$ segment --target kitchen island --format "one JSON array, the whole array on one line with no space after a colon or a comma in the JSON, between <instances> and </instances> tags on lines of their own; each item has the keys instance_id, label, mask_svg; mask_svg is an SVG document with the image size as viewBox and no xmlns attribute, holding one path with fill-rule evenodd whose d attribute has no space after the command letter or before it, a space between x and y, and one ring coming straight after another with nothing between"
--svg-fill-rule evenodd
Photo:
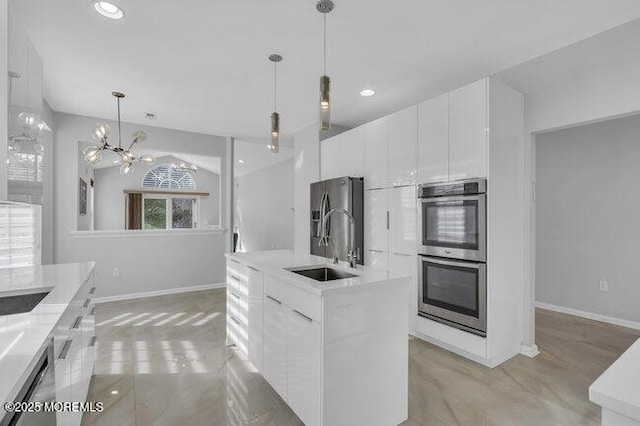
<instances>
[{"instance_id":1,"label":"kitchen island","mask_svg":"<svg viewBox=\"0 0 640 426\"><path fill-rule=\"evenodd\" d=\"M286 249L260 252L227 254L227 340L243 353L306 425L395 425L407 420L408 398L408 329L409 277L393 276L387 272L360 266L351 269L344 262L337 265L322 257L296 254Z\"/></svg>"},{"instance_id":2,"label":"kitchen island","mask_svg":"<svg viewBox=\"0 0 640 426\"><path fill-rule=\"evenodd\" d=\"M602 426L640 426L640 339L638 339L589 387L589 399L602 407Z\"/></svg>"},{"instance_id":3,"label":"kitchen island","mask_svg":"<svg viewBox=\"0 0 640 426\"><path fill-rule=\"evenodd\" d=\"M0 307L3 313L0 317L0 402L22 401L31 381L36 381L32 373L46 357L48 368L42 376L41 384L48 381L50 389L46 389L47 396L59 402L85 401L94 365L94 312L93 297L96 289L94 285L94 262L86 263L67 264L0 269ZM54 418L46 421L61 425L80 425L82 412L61 411L52 414ZM20 297L39 294L43 297L32 302L28 308ZM12 414L0 409L0 424L8 423Z\"/></svg>"}]
</instances>

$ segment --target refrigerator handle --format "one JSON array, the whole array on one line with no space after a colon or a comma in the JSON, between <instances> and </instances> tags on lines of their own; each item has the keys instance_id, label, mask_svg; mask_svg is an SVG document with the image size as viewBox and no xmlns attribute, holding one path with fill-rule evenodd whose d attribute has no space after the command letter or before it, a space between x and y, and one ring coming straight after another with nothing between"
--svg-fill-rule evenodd
<instances>
[{"instance_id":1,"label":"refrigerator handle","mask_svg":"<svg viewBox=\"0 0 640 426\"><path fill-rule=\"evenodd\" d=\"M321 236L319 243L321 245L325 245L326 241L325 234L326 236L325 230L325 226L324 217L326 213L326 209L325 206L326 202L326 198L328 194L325 190L322 195L320 209L320 238Z\"/></svg>"}]
</instances>

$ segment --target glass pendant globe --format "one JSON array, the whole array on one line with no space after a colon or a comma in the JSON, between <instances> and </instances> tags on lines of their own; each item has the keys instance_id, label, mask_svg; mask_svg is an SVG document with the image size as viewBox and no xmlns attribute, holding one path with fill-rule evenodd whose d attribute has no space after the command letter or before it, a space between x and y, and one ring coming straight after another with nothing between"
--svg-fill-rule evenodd
<instances>
[{"instance_id":1,"label":"glass pendant globe","mask_svg":"<svg viewBox=\"0 0 640 426\"><path fill-rule=\"evenodd\" d=\"M120 166L120 171L121 175L126 176L130 176L133 172L133 166L128 162L125 163Z\"/></svg>"},{"instance_id":2,"label":"glass pendant globe","mask_svg":"<svg viewBox=\"0 0 640 426\"><path fill-rule=\"evenodd\" d=\"M141 162L147 165L151 165L155 163L155 159L152 155L148 154L143 154L145 155L141 155L139 159L140 161Z\"/></svg>"},{"instance_id":3,"label":"glass pendant globe","mask_svg":"<svg viewBox=\"0 0 640 426\"><path fill-rule=\"evenodd\" d=\"M88 147L83 150L84 159L88 162L92 164L97 164L101 159L101 150L97 147Z\"/></svg>"},{"instance_id":4,"label":"glass pendant globe","mask_svg":"<svg viewBox=\"0 0 640 426\"><path fill-rule=\"evenodd\" d=\"M134 144L143 142L147 137L146 133L143 131L140 130L133 133L132 137Z\"/></svg>"},{"instance_id":5,"label":"glass pendant globe","mask_svg":"<svg viewBox=\"0 0 640 426\"><path fill-rule=\"evenodd\" d=\"M108 125L106 124L98 124L93 130L91 134L92 138L97 142L101 143L105 143L110 133L110 129Z\"/></svg>"}]
</instances>

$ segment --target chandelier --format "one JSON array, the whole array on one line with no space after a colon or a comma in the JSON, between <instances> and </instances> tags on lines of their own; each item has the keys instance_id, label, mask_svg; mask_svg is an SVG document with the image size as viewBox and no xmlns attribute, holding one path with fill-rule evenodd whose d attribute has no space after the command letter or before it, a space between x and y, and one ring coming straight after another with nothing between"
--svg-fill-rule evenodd
<instances>
[{"instance_id":1,"label":"chandelier","mask_svg":"<svg viewBox=\"0 0 640 426\"><path fill-rule=\"evenodd\" d=\"M112 92L112 94L117 100L118 139L117 146L108 143L110 129L107 124L99 124L93 130L91 136L99 145L88 147L83 151L85 161L91 164L99 164L102 158L102 152L106 150L111 151L117 155L122 162L120 169L120 173L125 176L130 176L133 172L133 163L140 162L147 165L151 165L155 162L155 158L151 155L147 154L139 156L134 155L133 149L136 144L143 142L147 136L145 132L140 130L133 133L131 144L126 148L122 148L121 128L120 100L126 96L120 92Z\"/></svg>"}]
</instances>

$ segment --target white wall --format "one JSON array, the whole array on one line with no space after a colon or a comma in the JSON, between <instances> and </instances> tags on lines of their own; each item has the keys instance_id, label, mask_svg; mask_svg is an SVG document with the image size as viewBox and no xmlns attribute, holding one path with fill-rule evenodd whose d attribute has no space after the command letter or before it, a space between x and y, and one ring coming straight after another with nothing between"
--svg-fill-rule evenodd
<instances>
[{"instance_id":1,"label":"white wall","mask_svg":"<svg viewBox=\"0 0 640 426\"><path fill-rule=\"evenodd\" d=\"M314 124L298 132L294 136L294 203L295 207L294 218L294 244L295 252L301 254L309 254L310 248L310 184L320 180L320 137L317 124Z\"/></svg>"},{"instance_id":2,"label":"white wall","mask_svg":"<svg viewBox=\"0 0 640 426\"><path fill-rule=\"evenodd\" d=\"M294 181L293 160L289 159L236 178L235 180L236 218L234 224L238 228L239 238L238 251L250 252L259 250L282 249L294 249L293 204Z\"/></svg>"},{"instance_id":3,"label":"white wall","mask_svg":"<svg viewBox=\"0 0 640 426\"><path fill-rule=\"evenodd\" d=\"M225 238L223 234L209 231L197 231L178 234L154 233L135 233L124 236L113 235L107 236L91 233L76 233L78 184L78 168L76 154L79 141L89 141L89 135L95 124L106 120L58 113L54 113L55 207L54 262L59 263L94 260L98 262L97 269L98 296L109 296L225 282ZM216 156L224 158L226 153L226 139L219 137L123 123L123 135L129 135L138 129L146 131L149 137L143 144L160 150ZM223 160L222 199L226 199L225 164ZM120 268L120 277L113 277L113 268ZM222 222L226 218L224 205L222 211Z\"/></svg>"},{"instance_id":4,"label":"white wall","mask_svg":"<svg viewBox=\"0 0 640 426\"><path fill-rule=\"evenodd\" d=\"M135 164L133 173L129 176L122 176L119 171L120 165L96 169L95 208L95 230L125 230L125 199L124 190L141 189L143 178L151 167ZM220 208L220 176L200 167L195 174L197 192L207 192L211 195L199 198L199 213L198 228L206 228L210 225L219 226ZM179 163L183 160L170 156L156 158L156 165L163 164Z\"/></svg>"},{"instance_id":5,"label":"white wall","mask_svg":"<svg viewBox=\"0 0 640 426\"><path fill-rule=\"evenodd\" d=\"M638 276L638 244L640 240L640 199L637 188L640 177L640 142L640 115L621 119L538 135L537 145L536 274L536 301L631 321L640 322L640 280ZM599 280L609 281L609 291L605 293L598 290Z\"/></svg>"},{"instance_id":6,"label":"white wall","mask_svg":"<svg viewBox=\"0 0 640 426\"><path fill-rule=\"evenodd\" d=\"M7 200L7 169L6 165L8 145L8 106L9 102L8 95L8 85L4 83L0 85L0 200ZM7 78L8 72L8 0L0 0L0 73L2 82Z\"/></svg>"}]
</instances>

